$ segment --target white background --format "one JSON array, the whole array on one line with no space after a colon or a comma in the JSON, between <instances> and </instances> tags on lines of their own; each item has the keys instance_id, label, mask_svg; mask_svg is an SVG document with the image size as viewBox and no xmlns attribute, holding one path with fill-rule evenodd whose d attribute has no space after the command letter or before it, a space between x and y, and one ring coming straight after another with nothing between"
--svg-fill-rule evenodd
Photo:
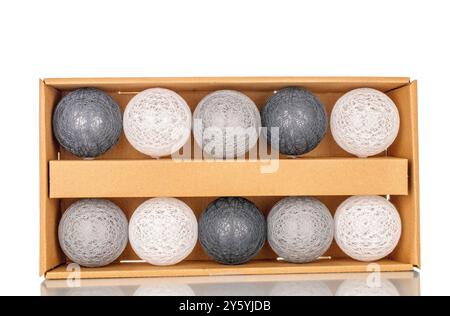
<instances>
[{"instance_id":1,"label":"white background","mask_svg":"<svg viewBox=\"0 0 450 316\"><path fill-rule=\"evenodd\" d=\"M421 286L423 294L450 294L449 257L450 208L448 204L450 112L449 91L450 56L449 39L450 23L448 1L394 1L390 0L366 1L262 1L117 1L46 1L15 1L0 1L0 107L1 111L0 236L0 294L39 294L38 260L39 224L38 181L38 79L45 77L132 76L256 76L260 75L331 76L408 76L419 81L420 169L421 183L422 257Z\"/></svg>"}]
</instances>

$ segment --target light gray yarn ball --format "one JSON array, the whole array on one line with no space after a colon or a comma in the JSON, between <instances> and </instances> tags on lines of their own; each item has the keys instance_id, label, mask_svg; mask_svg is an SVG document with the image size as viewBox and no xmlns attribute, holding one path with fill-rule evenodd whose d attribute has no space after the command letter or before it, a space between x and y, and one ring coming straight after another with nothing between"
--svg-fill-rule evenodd
<instances>
[{"instance_id":1,"label":"light gray yarn ball","mask_svg":"<svg viewBox=\"0 0 450 316\"><path fill-rule=\"evenodd\" d=\"M128 241L128 225L127 218L119 207L110 201L101 199L83 199L76 202L69 207L63 215L60 222L58 232L60 245L63 251L70 260L82 266L89 267L99 267L107 265L116 260L123 253Z\"/></svg>"},{"instance_id":2,"label":"light gray yarn ball","mask_svg":"<svg viewBox=\"0 0 450 316\"><path fill-rule=\"evenodd\" d=\"M135 149L142 153L156 158L170 155L176 152L185 145L189 138L191 133L191 128L192 114L190 109L185 100L175 92L164 88L152 88L141 92L131 99L126 108L124 114L123 125L126 138Z\"/></svg>"},{"instance_id":3,"label":"light gray yarn ball","mask_svg":"<svg viewBox=\"0 0 450 316\"><path fill-rule=\"evenodd\" d=\"M346 151L359 157L366 157L375 155L384 151L393 143L397 136L399 130L400 120L398 109L393 101L385 94L374 89L366 88L359 88L351 91L342 96L336 103L332 111L330 123L333 137L339 146Z\"/></svg>"},{"instance_id":4,"label":"light gray yarn ball","mask_svg":"<svg viewBox=\"0 0 450 316\"><path fill-rule=\"evenodd\" d=\"M368 262L378 260L387 256L394 250L400 239L401 233L401 219L394 205L385 198L380 196L354 196L345 200L338 208L335 214L335 238L338 245L347 255L356 260Z\"/></svg>"},{"instance_id":5,"label":"light gray yarn ball","mask_svg":"<svg viewBox=\"0 0 450 316\"><path fill-rule=\"evenodd\" d=\"M130 221L129 232L130 243L133 249L140 258L154 265L171 265L179 263L189 255L196 245L198 233L198 227L196 218L191 208L186 204L180 200L173 198L152 198L141 204L135 211Z\"/></svg>"},{"instance_id":6,"label":"light gray yarn ball","mask_svg":"<svg viewBox=\"0 0 450 316\"><path fill-rule=\"evenodd\" d=\"M317 147L325 135L328 124L327 114L323 105L319 99L311 92L303 88L289 87L278 91L270 97L262 111L262 125L267 128L267 140L273 148L277 149L280 153L291 156L298 156L309 152ZM273 128L279 128L279 143L273 143L272 138Z\"/></svg>"},{"instance_id":7,"label":"light gray yarn ball","mask_svg":"<svg viewBox=\"0 0 450 316\"><path fill-rule=\"evenodd\" d=\"M254 102L247 96L239 91L227 90L220 90L209 94L202 99L194 111L194 115L193 132L196 143L202 148L204 152L215 158L228 158L241 157L252 148L256 145L259 135L261 124L261 120L259 112Z\"/></svg>"},{"instance_id":8,"label":"light gray yarn ball","mask_svg":"<svg viewBox=\"0 0 450 316\"><path fill-rule=\"evenodd\" d=\"M65 96L58 104L53 114L53 133L60 144L67 150L77 156L84 158L94 158L104 153L112 147L119 139L122 129L122 117L120 109L116 102L112 97L100 90L93 88L83 88L72 92Z\"/></svg>"},{"instance_id":9,"label":"light gray yarn ball","mask_svg":"<svg viewBox=\"0 0 450 316\"><path fill-rule=\"evenodd\" d=\"M289 262L301 263L314 261L324 254L329 248L332 242L334 229L333 219L327 207L317 199L308 197L287 197L278 202L272 209L269 214L267 219L268 229L268 240L270 245L277 255Z\"/></svg>"}]
</instances>

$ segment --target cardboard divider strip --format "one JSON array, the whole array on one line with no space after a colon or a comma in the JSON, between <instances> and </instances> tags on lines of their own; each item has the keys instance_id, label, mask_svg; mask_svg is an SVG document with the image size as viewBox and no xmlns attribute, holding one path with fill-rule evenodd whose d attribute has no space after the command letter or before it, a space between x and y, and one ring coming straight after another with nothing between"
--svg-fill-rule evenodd
<instances>
[{"instance_id":1,"label":"cardboard divider strip","mask_svg":"<svg viewBox=\"0 0 450 316\"><path fill-rule=\"evenodd\" d=\"M383 157L366 159L350 158L295 159L244 161L189 161L179 162L168 159L154 160L66 161L50 161L50 198L94 197L146 197L169 196L185 197L218 196L276 196L299 195L359 195L370 194L385 195L389 194L398 195L408 194L407 159Z\"/></svg>"}]
</instances>

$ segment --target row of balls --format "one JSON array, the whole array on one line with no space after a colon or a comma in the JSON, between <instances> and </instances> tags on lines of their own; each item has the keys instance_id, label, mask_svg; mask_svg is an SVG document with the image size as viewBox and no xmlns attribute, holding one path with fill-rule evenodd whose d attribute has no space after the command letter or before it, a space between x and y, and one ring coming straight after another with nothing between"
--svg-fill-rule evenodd
<instances>
[{"instance_id":1,"label":"row of balls","mask_svg":"<svg viewBox=\"0 0 450 316\"><path fill-rule=\"evenodd\" d=\"M112 202L102 199L82 199L71 205L64 213L59 225L59 240L62 250L71 261L87 267L98 267L107 265L113 262L121 255L129 241L137 256L153 265L172 265L180 262L192 252L198 240L206 254L217 262L224 264L242 264L254 258L262 248L267 240L274 252L283 260L295 263L304 263L317 260L328 250L334 238L342 251L355 260L366 261L376 261L389 255L395 248L401 236L401 220L395 206L382 196L354 196L345 200L338 208L333 218L327 207L315 197L288 197L281 200L273 206L266 220L264 216L254 203L244 198L236 197L227 197L219 198L210 203L200 216L198 224L193 211L188 205L176 198L152 198L141 204L132 215L129 225L126 217L120 208Z\"/></svg>"},{"instance_id":2,"label":"row of balls","mask_svg":"<svg viewBox=\"0 0 450 316\"><path fill-rule=\"evenodd\" d=\"M93 158L106 152L118 141L123 127L126 138L133 147L140 152L153 157L164 157L179 151L189 140L192 128L195 141L208 156L215 158L228 158L241 157L256 145L262 127L267 127L267 132L262 134L273 147L283 154L291 156L300 156L314 149L322 141L328 126L328 118L324 107L318 97L305 88L289 87L277 91L269 97L260 114L253 100L241 92L232 90L222 90L213 92L204 97L197 106L193 115L186 101L176 92L162 88L150 88L135 95L127 105L123 116L117 103L111 96L102 91L92 88L82 88L68 94L57 104L53 117L53 129L55 137L63 147L77 156L85 158ZM400 121L396 105L385 93L369 88L362 88L348 92L337 101L332 111L330 123L332 134L338 145L348 152L360 157L366 157L375 155L387 149L394 141L398 133Z\"/></svg>"}]
</instances>

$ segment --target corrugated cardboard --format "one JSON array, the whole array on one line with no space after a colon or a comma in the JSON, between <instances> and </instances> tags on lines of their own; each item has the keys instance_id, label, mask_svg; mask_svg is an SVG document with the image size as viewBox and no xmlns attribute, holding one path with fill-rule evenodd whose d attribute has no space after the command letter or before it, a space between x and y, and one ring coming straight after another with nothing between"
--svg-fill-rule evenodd
<instances>
[{"instance_id":1,"label":"corrugated cardboard","mask_svg":"<svg viewBox=\"0 0 450 316\"><path fill-rule=\"evenodd\" d=\"M394 253L379 263L382 271L396 271L409 270L420 264L417 125L417 82L410 83L408 78L345 78L260 77L256 78L149 78L47 79L41 82L40 119L41 216L41 250L40 271L48 278L65 278L70 274L66 270L66 259L59 248L57 238L57 225L62 212L76 199L86 197L109 198L120 206L129 218L137 206L147 198L155 196L178 196L192 207L197 216L217 196L246 196L256 203L266 215L275 202L287 195L316 195L333 211L348 195L369 194L389 195L402 217L403 233L400 243ZM201 98L210 92L219 89L236 89L248 94L261 109L266 98L276 90L286 86L303 86L315 92L324 104L329 115L336 100L347 91L361 87L372 87L387 93L397 104L402 119L398 138L386 153L373 158L357 159L343 151L333 140L329 131L319 146L303 158L291 159L281 156L277 173L261 174L259 169L265 161L223 162L176 162L166 159L155 160L141 154L132 148L123 135L117 145L101 157L92 161L82 161L61 148L53 138L51 128L52 111L60 98L70 90L84 86L96 87L107 91L116 99L123 110L130 99L139 91L153 87L165 87L180 92L193 110ZM105 268L81 270L81 278L95 278L188 275L340 272L365 272L368 264L351 261L334 243L326 255L329 259L306 265L291 264L277 261L275 255L267 244L254 261L243 265L229 267L212 262L198 245L186 261L172 267L157 267L129 261L138 259L129 246L115 264Z\"/></svg>"}]
</instances>

